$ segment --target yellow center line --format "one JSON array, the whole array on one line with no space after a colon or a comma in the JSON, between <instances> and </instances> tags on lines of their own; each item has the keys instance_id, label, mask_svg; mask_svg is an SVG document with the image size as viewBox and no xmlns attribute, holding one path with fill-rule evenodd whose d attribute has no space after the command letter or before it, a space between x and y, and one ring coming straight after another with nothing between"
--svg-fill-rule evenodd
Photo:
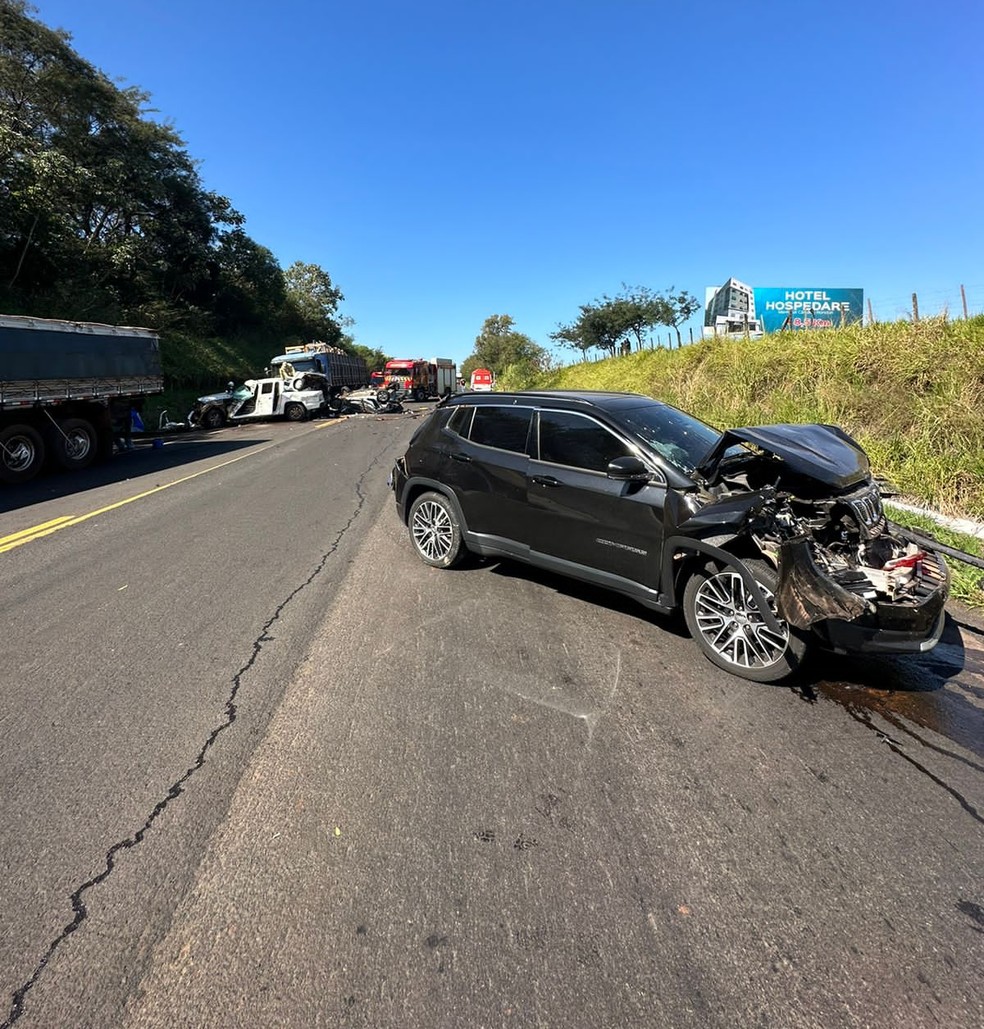
<instances>
[{"instance_id":1,"label":"yellow center line","mask_svg":"<svg viewBox=\"0 0 984 1029\"><path fill-rule=\"evenodd\" d=\"M71 520L74 516L66 515L34 527L0 538L0 551L7 548L7 544L19 545L14 541L27 542L32 538L47 531L54 531L60 524Z\"/></svg>"},{"instance_id":2,"label":"yellow center line","mask_svg":"<svg viewBox=\"0 0 984 1029\"><path fill-rule=\"evenodd\" d=\"M0 553L4 553L24 544L44 537L65 528L76 525L93 518L220 469L279 445L282 441L278 440L256 449L252 449L245 453L218 464L148 490L87 513L80 515L66 515L10 535L0 538Z\"/></svg>"}]
</instances>

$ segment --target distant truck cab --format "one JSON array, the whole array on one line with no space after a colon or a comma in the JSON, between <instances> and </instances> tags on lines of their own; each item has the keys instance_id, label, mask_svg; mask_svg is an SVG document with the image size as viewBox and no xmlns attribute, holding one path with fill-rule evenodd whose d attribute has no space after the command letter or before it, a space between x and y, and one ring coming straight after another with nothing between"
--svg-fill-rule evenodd
<instances>
[{"instance_id":1,"label":"distant truck cab","mask_svg":"<svg viewBox=\"0 0 984 1029\"><path fill-rule=\"evenodd\" d=\"M295 376L311 372L324 376L327 381L329 395L333 397L344 388L356 388L366 385L369 381L368 367L362 358L321 342L286 347L284 353L271 357L269 374L289 380Z\"/></svg>"},{"instance_id":2,"label":"distant truck cab","mask_svg":"<svg viewBox=\"0 0 984 1029\"><path fill-rule=\"evenodd\" d=\"M495 382L494 374L491 370L483 368L477 368L471 373L470 386L471 390L475 392L489 392L493 390Z\"/></svg>"},{"instance_id":3,"label":"distant truck cab","mask_svg":"<svg viewBox=\"0 0 984 1029\"><path fill-rule=\"evenodd\" d=\"M369 382L370 387L378 389L383 387L385 383L385 373L381 370L376 370L370 373Z\"/></svg>"}]
</instances>

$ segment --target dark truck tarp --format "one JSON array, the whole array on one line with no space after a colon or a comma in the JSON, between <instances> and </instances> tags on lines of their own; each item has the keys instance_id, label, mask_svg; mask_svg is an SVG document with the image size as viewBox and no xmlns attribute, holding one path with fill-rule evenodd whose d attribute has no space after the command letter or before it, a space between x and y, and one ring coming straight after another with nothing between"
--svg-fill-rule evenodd
<instances>
[{"instance_id":1,"label":"dark truck tarp","mask_svg":"<svg viewBox=\"0 0 984 1029\"><path fill-rule=\"evenodd\" d=\"M160 378L162 374L159 341L155 333L147 329L97 325L93 323L63 323L39 319L21 319L10 316L0 316L0 381L9 382L81 379L111 379Z\"/></svg>"}]
</instances>

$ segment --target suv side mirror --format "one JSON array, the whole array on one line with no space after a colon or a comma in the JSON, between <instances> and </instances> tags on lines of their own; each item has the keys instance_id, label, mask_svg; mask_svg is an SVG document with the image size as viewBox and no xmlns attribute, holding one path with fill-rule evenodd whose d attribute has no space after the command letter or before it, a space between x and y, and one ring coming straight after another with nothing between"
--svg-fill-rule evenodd
<instances>
[{"instance_id":1,"label":"suv side mirror","mask_svg":"<svg viewBox=\"0 0 984 1029\"><path fill-rule=\"evenodd\" d=\"M618 480L641 482L648 482L653 475L641 458L631 455L626 455L615 459L609 463L607 470L607 477Z\"/></svg>"}]
</instances>

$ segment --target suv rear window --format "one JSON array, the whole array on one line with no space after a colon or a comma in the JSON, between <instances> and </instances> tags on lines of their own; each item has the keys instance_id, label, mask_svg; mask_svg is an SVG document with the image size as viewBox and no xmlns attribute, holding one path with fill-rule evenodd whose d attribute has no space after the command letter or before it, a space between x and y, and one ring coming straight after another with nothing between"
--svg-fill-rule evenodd
<instances>
[{"instance_id":1,"label":"suv rear window","mask_svg":"<svg viewBox=\"0 0 984 1029\"><path fill-rule=\"evenodd\" d=\"M455 408L447 422L446 428L467 439L472 413L474 409L470 406L461 405Z\"/></svg>"},{"instance_id":2,"label":"suv rear window","mask_svg":"<svg viewBox=\"0 0 984 1029\"><path fill-rule=\"evenodd\" d=\"M529 428L532 416L532 409L526 408L487 406L476 406L469 437L471 442L504 450L520 453L526 453Z\"/></svg>"}]
</instances>

